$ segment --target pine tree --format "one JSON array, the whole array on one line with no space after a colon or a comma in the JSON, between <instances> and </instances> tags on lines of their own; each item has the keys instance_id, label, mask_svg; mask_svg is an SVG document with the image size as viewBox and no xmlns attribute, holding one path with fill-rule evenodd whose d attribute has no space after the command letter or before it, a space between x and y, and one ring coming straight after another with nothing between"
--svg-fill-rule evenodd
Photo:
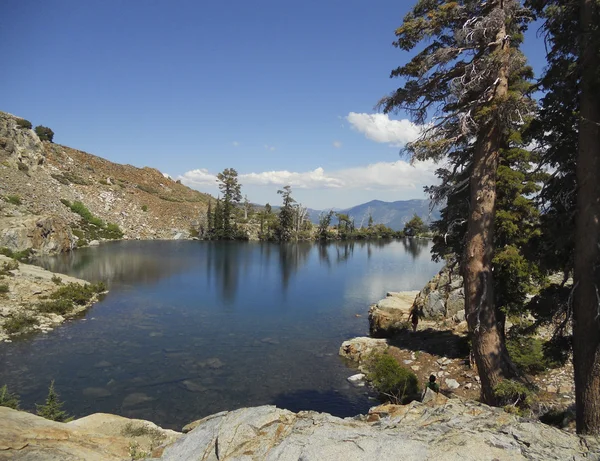
<instances>
[{"instance_id":1,"label":"pine tree","mask_svg":"<svg viewBox=\"0 0 600 461\"><path fill-rule=\"evenodd\" d=\"M60 422L67 422L73 419L67 413L67 412L61 409L64 403L59 401L59 397L54 388L54 380L52 380L49 389L45 404L41 405L36 405L37 409L37 415L41 416L47 419Z\"/></svg>"},{"instance_id":2,"label":"pine tree","mask_svg":"<svg viewBox=\"0 0 600 461\"><path fill-rule=\"evenodd\" d=\"M241 190L241 186L238 181L238 174L236 170L232 168L228 168L217 174L218 187L223 195L222 206L222 238L231 239L236 238L237 230L233 219L235 210L242 200Z\"/></svg>"},{"instance_id":3,"label":"pine tree","mask_svg":"<svg viewBox=\"0 0 600 461\"><path fill-rule=\"evenodd\" d=\"M280 241L287 241L292 240L294 228L294 209L293 205L296 201L291 197L291 186L287 185L282 190L278 190L277 193L283 196L283 204L279 213L279 218L278 237Z\"/></svg>"},{"instance_id":4,"label":"pine tree","mask_svg":"<svg viewBox=\"0 0 600 461\"><path fill-rule=\"evenodd\" d=\"M518 48L527 16L517 0L506 0L499 2L433 0L419 0L396 33L395 46L409 52L424 41L428 42L407 64L392 71L391 77L403 77L405 84L379 103L385 112L406 110L415 122L425 127L418 140L407 145L406 150L416 160L450 158L456 166L445 180L446 185L459 189L464 185L455 181L463 168L470 168L468 183L470 189L466 239L462 268L465 284L466 315L472 337L473 350L482 384L482 398L486 403L495 404L494 388L503 378L512 376L513 370L496 313L492 267L494 251L494 230L497 172L502 154L510 135L534 109L533 103L523 92L518 83L532 74Z\"/></svg>"},{"instance_id":5,"label":"pine tree","mask_svg":"<svg viewBox=\"0 0 600 461\"><path fill-rule=\"evenodd\" d=\"M16 410L19 409L19 399L18 395L13 394L8 391L7 385L3 385L0 389L0 406L8 407Z\"/></svg>"},{"instance_id":6,"label":"pine tree","mask_svg":"<svg viewBox=\"0 0 600 461\"><path fill-rule=\"evenodd\" d=\"M600 187L598 179L600 175L600 101L598 94L600 87L600 6L596 0L531 0L530 5L543 17L549 51L547 67L541 82L542 87L546 92L534 134L542 149L545 164L555 169L542 194L547 209L542 218L548 225L540 241L539 253L541 261L549 267L564 270L565 276L573 271L574 282L571 294L562 289L564 310L573 314L573 358L575 374L577 432L600 434L600 302L598 298L600 274Z\"/></svg>"}]
</instances>

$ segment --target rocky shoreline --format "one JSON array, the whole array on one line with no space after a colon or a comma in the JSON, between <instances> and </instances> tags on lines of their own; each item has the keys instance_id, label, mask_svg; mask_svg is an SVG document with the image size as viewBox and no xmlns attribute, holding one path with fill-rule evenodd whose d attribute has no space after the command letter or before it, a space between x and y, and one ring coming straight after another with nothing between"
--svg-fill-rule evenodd
<instances>
[{"instance_id":1,"label":"rocky shoreline","mask_svg":"<svg viewBox=\"0 0 600 461\"><path fill-rule=\"evenodd\" d=\"M179 432L163 429L151 422L106 414L95 414L66 423L50 421L29 413L0 407L0 459L79 460L163 459L168 460L347 460L500 460L600 460L600 439L581 437L534 420L522 418L477 402L478 380L474 373L454 378L460 371L460 353L446 342L452 337L440 336L417 352L403 346L403 335L396 332L393 338L356 338L343 342L339 354L355 363L359 371L365 371L364 362L372 352L387 351L419 375L419 379L435 370L443 389L451 390L452 399L440 394L428 393L422 401L403 405L381 405L371 408L367 414L346 419L312 411L293 412L268 405L221 412L190 423ZM67 283L86 284L84 281L46 271L35 266L21 264L11 279L11 307L18 310L24 300L28 302L57 288L53 278L60 277ZM378 310L395 306L404 321L417 292L391 293L375 305ZM46 331L65 319L48 316L39 330ZM430 324L420 324L421 333L428 330ZM404 330L414 342L416 333ZM11 259L0 256L0 264ZM358 385L363 377L354 377Z\"/></svg>"},{"instance_id":2,"label":"rocky shoreline","mask_svg":"<svg viewBox=\"0 0 600 461\"><path fill-rule=\"evenodd\" d=\"M68 312L63 313L43 312L34 307L49 298L59 289L70 284L75 284L81 286L91 285L86 281L63 274L51 272L37 266L16 261L0 254L0 268L7 268L2 272L6 275L1 276L0 285L5 287L0 294L0 341L10 342L13 335L31 332L36 332L46 333L67 320L77 316L85 311L99 299L98 293L91 295L89 301L84 304L72 303ZM18 332L12 333L6 326L9 319L25 319L23 328Z\"/></svg>"}]
</instances>

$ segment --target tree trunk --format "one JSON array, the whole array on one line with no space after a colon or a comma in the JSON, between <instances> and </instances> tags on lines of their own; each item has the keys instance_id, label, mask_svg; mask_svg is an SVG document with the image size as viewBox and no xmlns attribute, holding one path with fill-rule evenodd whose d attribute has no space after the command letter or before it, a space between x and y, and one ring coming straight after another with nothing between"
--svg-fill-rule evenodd
<instances>
[{"instance_id":1,"label":"tree trunk","mask_svg":"<svg viewBox=\"0 0 600 461\"><path fill-rule=\"evenodd\" d=\"M484 402L491 405L496 403L494 388L502 378L510 376L510 362L502 334L498 325L495 306L492 267L492 262L494 251L494 225L496 198L496 176L503 139L502 133L495 119L480 129L480 134L476 143L470 185L470 205L463 271L465 290L465 309L472 340L473 353L482 385L481 397ZM501 28L496 38L498 44L493 52L498 53L502 63L499 70L497 84L491 105L507 97L508 89L509 42L505 41L505 28Z\"/></svg>"},{"instance_id":2,"label":"tree trunk","mask_svg":"<svg viewBox=\"0 0 600 461\"><path fill-rule=\"evenodd\" d=\"M582 27L582 51L580 65L582 71L577 176L578 189L576 226L573 311L574 321L574 361L576 400L576 414L577 432L584 434L600 434L600 267L600 165L600 100L598 96L600 89L597 72L600 67L600 43L599 32L592 32L600 20L600 13L593 0L581 0L580 20Z\"/></svg>"}]
</instances>

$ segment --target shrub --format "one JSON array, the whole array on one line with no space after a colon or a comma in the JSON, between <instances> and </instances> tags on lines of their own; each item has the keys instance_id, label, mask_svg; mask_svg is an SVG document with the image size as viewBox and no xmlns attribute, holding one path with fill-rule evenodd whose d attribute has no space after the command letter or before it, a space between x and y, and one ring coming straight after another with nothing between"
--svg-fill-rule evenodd
<instances>
[{"instance_id":1,"label":"shrub","mask_svg":"<svg viewBox=\"0 0 600 461\"><path fill-rule=\"evenodd\" d=\"M49 389L45 404L41 405L36 404L37 409L36 414L52 421L67 422L73 419L65 411L61 409L65 402L60 402L59 397L54 388L54 380L52 380Z\"/></svg>"},{"instance_id":2,"label":"shrub","mask_svg":"<svg viewBox=\"0 0 600 461\"><path fill-rule=\"evenodd\" d=\"M549 368L555 368L560 365L555 359L544 353L545 341L540 338L530 337L512 337L507 340L507 349L514 364L525 373L537 374Z\"/></svg>"},{"instance_id":3,"label":"shrub","mask_svg":"<svg viewBox=\"0 0 600 461\"><path fill-rule=\"evenodd\" d=\"M142 184L137 184L137 188L141 190L150 194L157 194L158 192L158 190L149 186Z\"/></svg>"},{"instance_id":4,"label":"shrub","mask_svg":"<svg viewBox=\"0 0 600 461\"><path fill-rule=\"evenodd\" d=\"M35 131L41 141L46 141L53 142L54 133L50 128L39 125L35 129Z\"/></svg>"},{"instance_id":5,"label":"shrub","mask_svg":"<svg viewBox=\"0 0 600 461\"><path fill-rule=\"evenodd\" d=\"M534 402L534 396L532 390L522 383L517 381L506 379L497 384L494 389L494 393L497 400L498 405L504 407L505 411L522 416L530 409Z\"/></svg>"},{"instance_id":6,"label":"shrub","mask_svg":"<svg viewBox=\"0 0 600 461\"><path fill-rule=\"evenodd\" d=\"M4 200L9 203L15 205L21 205L22 203L21 197L18 195L8 195L4 197Z\"/></svg>"},{"instance_id":7,"label":"shrub","mask_svg":"<svg viewBox=\"0 0 600 461\"><path fill-rule=\"evenodd\" d=\"M114 223L108 223L103 233L102 233L104 238L113 239L119 239L123 237L123 233L118 225Z\"/></svg>"},{"instance_id":8,"label":"shrub","mask_svg":"<svg viewBox=\"0 0 600 461\"><path fill-rule=\"evenodd\" d=\"M15 313L5 318L3 325L5 331L10 334L14 334L30 328L38 324L39 320L24 313Z\"/></svg>"},{"instance_id":9,"label":"shrub","mask_svg":"<svg viewBox=\"0 0 600 461\"><path fill-rule=\"evenodd\" d=\"M0 254L11 258L21 262L26 261L31 257L33 253L33 249L29 248L21 251L14 252L6 247L0 247Z\"/></svg>"},{"instance_id":10,"label":"shrub","mask_svg":"<svg viewBox=\"0 0 600 461\"><path fill-rule=\"evenodd\" d=\"M0 387L0 406L11 408L16 410L19 409L19 399L18 395L10 393L8 390L7 385L3 385L5 386Z\"/></svg>"},{"instance_id":11,"label":"shrub","mask_svg":"<svg viewBox=\"0 0 600 461\"><path fill-rule=\"evenodd\" d=\"M46 313L54 313L62 315L69 313L73 309L74 305L78 305L83 306L90 302L95 295L106 291L106 286L101 282L97 284L90 284L82 285L78 283L70 283L62 286L49 295L49 301L44 301L38 304L38 311Z\"/></svg>"},{"instance_id":12,"label":"shrub","mask_svg":"<svg viewBox=\"0 0 600 461\"><path fill-rule=\"evenodd\" d=\"M20 267L18 262L13 260L14 261L10 261L3 263L0 267L0 275L6 275L10 276L13 275L10 271L16 270Z\"/></svg>"},{"instance_id":13,"label":"shrub","mask_svg":"<svg viewBox=\"0 0 600 461\"><path fill-rule=\"evenodd\" d=\"M148 206L146 205L142 205L141 209L143 212L147 212L148 210Z\"/></svg>"},{"instance_id":14,"label":"shrub","mask_svg":"<svg viewBox=\"0 0 600 461\"><path fill-rule=\"evenodd\" d=\"M51 174L51 177L58 181L60 183L64 185L69 185L70 183L70 182L64 175L60 174Z\"/></svg>"},{"instance_id":15,"label":"shrub","mask_svg":"<svg viewBox=\"0 0 600 461\"><path fill-rule=\"evenodd\" d=\"M62 278L56 275L53 275L51 279L51 281L57 285L61 285L62 283Z\"/></svg>"},{"instance_id":16,"label":"shrub","mask_svg":"<svg viewBox=\"0 0 600 461\"><path fill-rule=\"evenodd\" d=\"M386 353L382 354L377 354L371 358L369 365L370 371L368 374L368 378L378 392L395 402L399 403L419 394L418 378L412 371L400 366L394 357Z\"/></svg>"},{"instance_id":17,"label":"shrub","mask_svg":"<svg viewBox=\"0 0 600 461\"><path fill-rule=\"evenodd\" d=\"M18 127L22 129L31 129L32 127L32 126L31 122L25 119L18 119L17 122L16 121Z\"/></svg>"},{"instance_id":18,"label":"shrub","mask_svg":"<svg viewBox=\"0 0 600 461\"><path fill-rule=\"evenodd\" d=\"M9 289L8 284L4 283L0 284L0 294L4 294L9 292Z\"/></svg>"}]
</instances>

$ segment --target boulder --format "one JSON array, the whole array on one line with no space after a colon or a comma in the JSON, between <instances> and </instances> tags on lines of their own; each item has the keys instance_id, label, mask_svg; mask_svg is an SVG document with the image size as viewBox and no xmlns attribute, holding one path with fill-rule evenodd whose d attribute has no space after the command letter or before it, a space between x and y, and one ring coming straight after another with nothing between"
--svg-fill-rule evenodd
<instances>
[{"instance_id":1,"label":"boulder","mask_svg":"<svg viewBox=\"0 0 600 461\"><path fill-rule=\"evenodd\" d=\"M453 318L457 313L465 310L465 301L463 281L456 268L452 269L447 264L418 294L414 301L413 308L418 310L422 314L425 319L437 320Z\"/></svg>"},{"instance_id":2,"label":"boulder","mask_svg":"<svg viewBox=\"0 0 600 461\"><path fill-rule=\"evenodd\" d=\"M405 328L409 321L410 311L418 291L409 291L405 292L388 292L386 297L370 307L369 312L369 318L370 332L372 336L381 337L388 337L392 335L400 329Z\"/></svg>"},{"instance_id":3,"label":"boulder","mask_svg":"<svg viewBox=\"0 0 600 461\"><path fill-rule=\"evenodd\" d=\"M162 459L175 461L198 460L206 461L261 460L295 461L364 460L401 460L405 461L430 460L465 461L470 460L497 461L542 460L547 461L597 459L597 443L585 443L577 436L537 422L531 422L476 402L463 402L457 399L435 401L438 395L426 404L415 402L405 406L387 405L373 409L368 416L342 419L323 413L309 411L296 413L271 406L264 406L220 413L199 421L192 430L164 450Z\"/></svg>"},{"instance_id":4,"label":"boulder","mask_svg":"<svg viewBox=\"0 0 600 461\"><path fill-rule=\"evenodd\" d=\"M0 247L7 247L14 251L21 251L30 248L35 250L41 254L46 254L59 253L69 251L74 248L75 242L75 238L67 221L59 216L51 215L49 216L36 216L10 217L0 218Z\"/></svg>"},{"instance_id":5,"label":"boulder","mask_svg":"<svg viewBox=\"0 0 600 461\"><path fill-rule=\"evenodd\" d=\"M108 414L96 414L67 423L51 421L29 413L0 406L0 459L15 459L49 461L59 460L64 461L79 460L96 461L104 461L130 459L135 455L150 455L153 449L163 444L173 442L181 435L177 432L163 429L148 421L130 419Z\"/></svg>"},{"instance_id":6,"label":"boulder","mask_svg":"<svg viewBox=\"0 0 600 461\"><path fill-rule=\"evenodd\" d=\"M374 353L382 353L388 348L387 339L379 339L367 337L357 337L343 342L339 350L339 355L343 357L359 364L361 363Z\"/></svg>"}]
</instances>

